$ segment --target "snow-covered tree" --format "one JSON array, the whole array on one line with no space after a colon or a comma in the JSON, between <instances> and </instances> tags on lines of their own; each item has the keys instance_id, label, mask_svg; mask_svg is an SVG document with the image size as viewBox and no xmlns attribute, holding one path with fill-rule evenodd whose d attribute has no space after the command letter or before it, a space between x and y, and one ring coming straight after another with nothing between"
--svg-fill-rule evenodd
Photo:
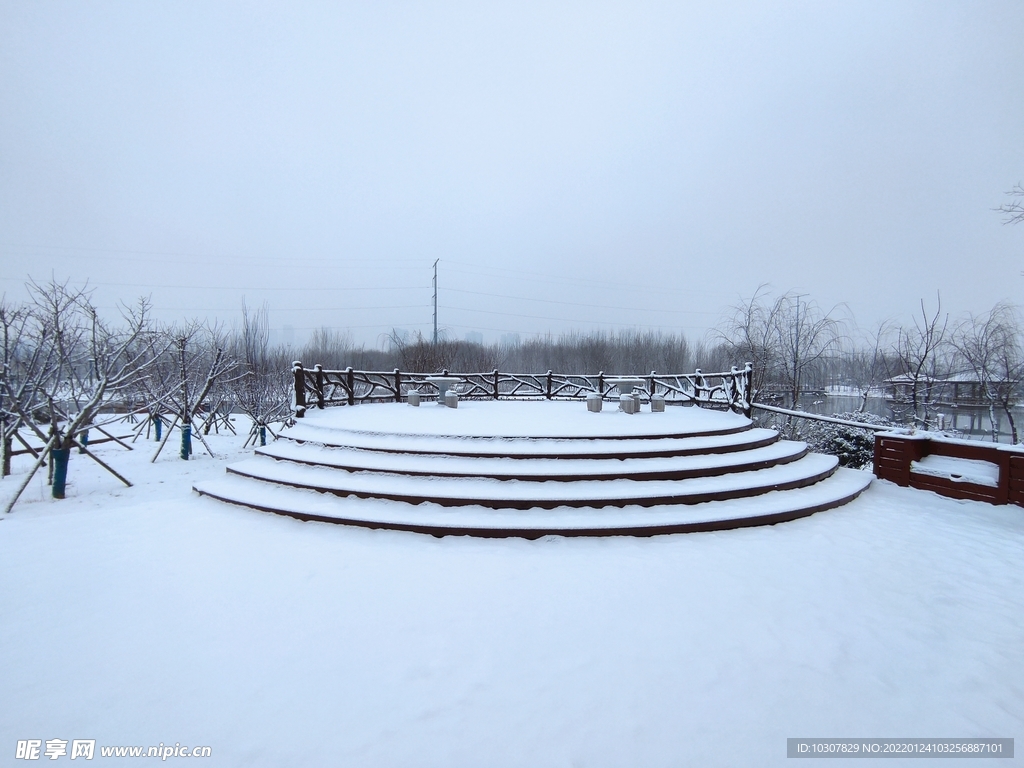
<instances>
[{"instance_id":1,"label":"snow-covered tree","mask_svg":"<svg viewBox=\"0 0 1024 768\"><path fill-rule=\"evenodd\" d=\"M970 315L958 325L953 335L953 343L964 366L978 383L982 397L988 400L993 441L998 441L998 428L994 411L998 408L1007 416L1013 444L1019 441L1013 410L1021 401L1021 391L1024 386L1024 333L1019 308L1002 301L989 312L980 316Z\"/></svg>"},{"instance_id":2,"label":"snow-covered tree","mask_svg":"<svg viewBox=\"0 0 1024 768\"><path fill-rule=\"evenodd\" d=\"M243 303L243 322L240 336L236 337L234 353L239 362L239 374L233 378L231 389L237 406L250 417L252 425L249 440L265 444L267 431L273 423L287 420L291 415L292 390L293 384L289 362L283 355L283 350L275 350L270 347L269 311L266 303L253 312Z\"/></svg>"},{"instance_id":3,"label":"snow-covered tree","mask_svg":"<svg viewBox=\"0 0 1024 768\"><path fill-rule=\"evenodd\" d=\"M718 333L718 337L735 361L752 362L754 394L770 389L785 393L791 405L795 406L811 375L822 373L830 359L838 354L844 334L843 324L835 317L836 310L822 311L814 301L805 301L802 296L790 292L773 299L765 286L761 286L751 298L734 307L732 313Z\"/></svg>"},{"instance_id":4,"label":"snow-covered tree","mask_svg":"<svg viewBox=\"0 0 1024 768\"><path fill-rule=\"evenodd\" d=\"M899 374L906 377L905 395L898 394L894 402L894 410L907 411L906 416L919 426L927 427L930 423L931 413L937 393L937 383L946 377L949 371L949 316L942 312L941 297L937 297L935 312L930 314L923 299L920 303L920 316L915 316L912 321L899 327L893 350L900 369Z\"/></svg>"}]
</instances>

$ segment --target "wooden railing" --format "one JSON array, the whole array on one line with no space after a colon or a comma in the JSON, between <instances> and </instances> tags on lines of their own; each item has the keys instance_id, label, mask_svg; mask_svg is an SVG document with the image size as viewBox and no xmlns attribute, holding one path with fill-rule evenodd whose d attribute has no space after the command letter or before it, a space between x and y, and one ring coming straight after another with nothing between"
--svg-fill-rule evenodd
<instances>
[{"instance_id":1,"label":"wooden railing","mask_svg":"<svg viewBox=\"0 0 1024 768\"><path fill-rule=\"evenodd\" d=\"M607 399L618 398L619 392L614 380L622 377L601 372L593 375L560 374L549 371L543 374L526 374L495 371L483 373L429 373L360 371L350 367L343 370L327 370L318 365L308 370L298 361L293 364L295 396L294 409L297 417L302 417L308 407L322 408L372 402L400 402L410 390L417 389L424 398L437 397L437 386L428 378L439 375L457 377L461 382L449 388L462 399L525 400L538 399L582 400L594 392ZM704 373L699 370L688 374L659 374L655 372L634 376L644 383L633 390L648 400L655 395L664 397L667 403L688 404L740 413L750 417L752 369L749 363L742 369L734 367L728 372Z\"/></svg>"}]
</instances>

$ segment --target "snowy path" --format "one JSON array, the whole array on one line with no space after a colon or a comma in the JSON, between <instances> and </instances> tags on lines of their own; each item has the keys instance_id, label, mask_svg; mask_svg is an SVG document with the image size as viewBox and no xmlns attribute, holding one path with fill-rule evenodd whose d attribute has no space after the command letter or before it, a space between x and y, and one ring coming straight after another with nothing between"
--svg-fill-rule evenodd
<instances>
[{"instance_id":1,"label":"snowy path","mask_svg":"<svg viewBox=\"0 0 1024 768\"><path fill-rule=\"evenodd\" d=\"M878 481L850 505L773 527L652 538L489 540L433 537L295 521L201 499L188 490L193 481L222 477L225 460L165 461L146 467L149 455L108 450L137 486L126 490L73 456L71 498L55 504L31 494L0 526L0 691L6 704L0 748L13 751L16 739L95 738L98 745L175 743L213 746L205 765L646 766L788 765L785 739L792 736L998 736L1024 738L1024 510L947 499Z\"/></svg>"}]
</instances>

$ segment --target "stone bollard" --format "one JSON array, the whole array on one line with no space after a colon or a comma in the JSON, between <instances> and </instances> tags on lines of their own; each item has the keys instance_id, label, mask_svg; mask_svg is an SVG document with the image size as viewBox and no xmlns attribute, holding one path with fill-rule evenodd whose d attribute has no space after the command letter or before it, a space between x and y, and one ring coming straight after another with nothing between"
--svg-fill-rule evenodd
<instances>
[{"instance_id":1,"label":"stone bollard","mask_svg":"<svg viewBox=\"0 0 1024 768\"><path fill-rule=\"evenodd\" d=\"M420 404L420 398L421 396L419 391L415 389L407 391L407 403L411 406L418 407Z\"/></svg>"},{"instance_id":2,"label":"stone bollard","mask_svg":"<svg viewBox=\"0 0 1024 768\"><path fill-rule=\"evenodd\" d=\"M631 415L636 412L636 400L632 394L620 394L619 405L620 410Z\"/></svg>"},{"instance_id":3,"label":"stone bollard","mask_svg":"<svg viewBox=\"0 0 1024 768\"><path fill-rule=\"evenodd\" d=\"M448 390L445 394L444 404L450 408L458 408L458 397L457 393Z\"/></svg>"},{"instance_id":4,"label":"stone bollard","mask_svg":"<svg viewBox=\"0 0 1024 768\"><path fill-rule=\"evenodd\" d=\"M660 395L653 395L651 398L651 411L655 413L661 412L665 412L665 408L666 402L664 396Z\"/></svg>"},{"instance_id":5,"label":"stone bollard","mask_svg":"<svg viewBox=\"0 0 1024 768\"><path fill-rule=\"evenodd\" d=\"M599 393L593 392L587 394L586 399L587 408L589 412L597 413L602 411L603 399Z\"/></svg>"}]
</instances>

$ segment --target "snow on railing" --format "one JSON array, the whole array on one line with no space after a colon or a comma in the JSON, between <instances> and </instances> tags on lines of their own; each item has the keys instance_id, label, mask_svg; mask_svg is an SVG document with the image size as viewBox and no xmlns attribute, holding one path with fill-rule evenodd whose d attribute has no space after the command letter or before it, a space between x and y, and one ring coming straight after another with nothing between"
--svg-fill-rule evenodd
<instances>
[{"instance_id":1,"label":"snow on railing","mask_svg":"<svg viewBox=\"0 0 1024 768\"><path fill-rule=\"evenodd\" d=\"M837 424L844 426L869 430L876 432L888 432L899 433L910 432L909 428L903 428L890 425L881 425L842 419L835 417L782 408L754 402L753 408L783 415Z\"/></svg>"},{"instance_id":2,"label":"snow on railing","mask_svg":"<svg viewBox=\"0 0 1024 768\"><path fill-rule=\"evenodd\" d=\"M628 377L601 372L591 375L564 374L548 371L543 374L502 372L497 370L479 373L454 373L444 370L439 374L459 378L461 382L448 389L457 393L461 399L525 400L536 399L584 400L588 394L597 393L606 399L618 399L619 391L613 379L636 378L644 382L633 390L648 400L658 394L670 403L686 403L750 415L752 368L748 362L742 370L734 367L728 372L704 373L699 369L689 374L660 374L656 372ZM296 416L302 417L308 407L321 408L371 402L398 402L411 390L416 390L426 397L437 397L437 385L429 379L439 373L389 372L356 370L350 367L343 370L326 370L319 364L308 370L297 360L293 365Z\"/></svg>"}]
</instances>

